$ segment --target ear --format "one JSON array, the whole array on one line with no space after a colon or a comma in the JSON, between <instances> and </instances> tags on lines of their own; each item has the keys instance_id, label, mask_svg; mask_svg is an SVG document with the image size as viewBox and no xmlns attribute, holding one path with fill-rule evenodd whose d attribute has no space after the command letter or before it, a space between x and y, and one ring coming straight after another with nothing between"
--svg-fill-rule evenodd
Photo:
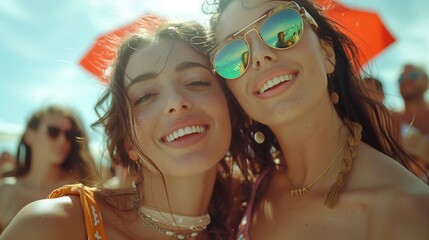
<instances>
[{"instance_id":1,"label":"ear","mask_svg":"<svg viewBox=\"0 0 429 240\"><path fill-rule=\"evenodd\" d=\"M138 155L137 153L134 149L130 148L127 153L128 153L129 158L134 161L140 160L139 159Z\"/></svg>"},{"instance_id":2,"label":"ear","mask_svg":"<svg viewBox=\"0 0 429 240\"><path fill-rule=\"evenodd\" d=\"M131 145L126 139L124 145L125 149L129 149L127 151L128 157L132 160L136 161L139 160L138 154L137 153Z\"/></svg>"},{"instance_id":3,"label":"ear","mask_svg":"<svg viewBox=\"0 0 429 240\"><path fill-rule=\"evenodd\" d=\"M321 39L321 44L324 56L324 64L327 74L331 74L334 72L336 63L335 53L333 47L332 43L322 40Z\"/></svg>"},{"instance_id":4,"label":"ear","mask_svg":"<svg viewBox=\"0 0 429 240\"><path fill-rule=\"evenodd\" d=\"M34 141L35 137L35 131L31 129L26 129L24 133L23 138L24 143L30 146L32 146L32 145L35 140Z\"/></svg>"}]
</instances>

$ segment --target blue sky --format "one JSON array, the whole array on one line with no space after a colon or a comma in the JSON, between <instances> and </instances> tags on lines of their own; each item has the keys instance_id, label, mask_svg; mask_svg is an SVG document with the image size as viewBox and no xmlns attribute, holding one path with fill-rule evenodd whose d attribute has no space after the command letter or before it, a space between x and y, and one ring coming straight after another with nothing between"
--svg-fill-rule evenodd
<instances>
[{"instance_id":1,"label":"blue sky","mask_svg":"<svg viewBox=\"0 0 429 240\"><path fill-rule=\"evenodd\" d=\"M103 88L102 84L79 65L80 59L92 45L97 36L113 30L133 20L146 13L151 13L188 19L196 19L207 25L207 17L200 12L201 0L174 1L168 0L88 0L84 1L68 0L1 0L0 5L0 80L0 152L4 150L15 151L17 134L21 132L29 116L36 108L51 103L60 103L73 107L81 116L91 137L93 146L97 147L101 135L92 131L89 126L96 118L93 108ZM400 109L403 105L396 85L398 76L404 63L409 62L422 65L429 71L429 34L426 30L429 25L429 16L427 12L429 0L410 0L405 3L399 4L390 0L343 0L339 2L349 6L378 12L387 27L396 38L396 42L375 58L369 66L373 74L383 82L388 104L395 109Z\"/></svg>"}]
</instances>

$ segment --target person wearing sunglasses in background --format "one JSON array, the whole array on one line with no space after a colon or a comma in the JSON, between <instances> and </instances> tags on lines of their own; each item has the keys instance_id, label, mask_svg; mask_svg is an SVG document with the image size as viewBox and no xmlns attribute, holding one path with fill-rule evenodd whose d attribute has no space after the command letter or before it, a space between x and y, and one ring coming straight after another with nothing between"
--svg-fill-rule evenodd
<instances>
[{"instance_id":1,"label":"person wearing sunglasses in background","mask_svg":"<svg viewBox=\"0 0 429 240\"><path fill-rule=\"evenodd\" d=\"M54 192L50 197L57 198L38 201L25 207L8 227L0 239L198 239L228 239L229 233L227 223L231 202L232 169L225 156L231 143L231 130L235 121L230 116L229 104L223 92L227 87L211 71L209 60L206 56L207 47L206 30L196 23L166 23L154 33L143 31L127 37L119 48L108 87L95 108L100 118L93 126L103 125L107 135L107 149L113 162L125 166L136 181L126 189L112 189L90 188L79 185L66 186Z\"/></svg>"},{"instance_id":2,"label":"person wearing sunglasses in background","mask_svg":"<svg viewBox=\"0 0 429 240\"><path fill-rule=\"evenodd\" d=\"M21 208L33 201L47 197L53 190L65 184L80 182L87 183L96 179L94 163L92 156L88 147L88 138L80 120L74 111L64 106L55 105L51 105L40 109L33 114L27 123L26 127L18 146L16 158L17 164L16 169L10 174L11 176L0 180L0 234Z\"/></svg>"},{"instance_id":3,"label":"person wearing sunglasses in background","mask_svg":"<svg viewBox=\"0 0 429 240\"><path fill-rule=\"evenodd\" d=\"M403 97L405 108L403 112L399 112L394 114L398 124L401 134L402 145L407 152L417 158L419 163L424 167L424 171L420 171L419 176L423 179L427 181L426 174L429 174L429 106L424 97L425 92L427 91L429 82L427 74L423 68L410 64L405 64L398 81L401 95Z\"/></svg>"},{"instance_id":4,"label":"person wearing sunglasses in background","mask_svg":"<svg viewBox=\"0 0 429 240\"><path fill-rule=\"evenodd\" d=\"M210 52L213 71L222 76L243 110L235 112L241 120L240 126L232 130L238 142L249 142L249 147L241 148L242 158L248 159L249 169L257 169L257 176L247 202L242 204L247 207L237 234L237 239L427 239L429 235L429 187L409 171L412 160L401 148L392 135L394 126L386 108L366 95L360 75L355 46L337 27L336 23L324 17L322 11L311 1L220 0L205 2L204 11L215 11L210 24L218 45ZM278 34L281 30L284 34L284 43L278 44ZM246 51L249 55L247 62L243 62L241 57ZM382 135L377 135L376 127L381 129ZM240 153L231 148L233 156Z\"/></svg>"}]
</instances>

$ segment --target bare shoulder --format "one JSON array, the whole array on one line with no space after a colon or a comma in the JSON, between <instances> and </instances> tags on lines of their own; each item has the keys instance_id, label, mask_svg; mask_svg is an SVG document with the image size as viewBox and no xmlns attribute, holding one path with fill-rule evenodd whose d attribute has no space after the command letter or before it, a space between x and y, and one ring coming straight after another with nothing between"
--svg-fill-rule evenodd
<instances>
[{"instance_id":1,"label":"bare shoulder","mask_svg":"<svg viewBox=\"0 0 429 240\"><path fill-rule=\"evenodd\" d=\"M4 231L0 237L0 240L11 239L86 239L86 233L83 214L81 204L78 196L67 196L54 199L45 199L36 201L29 204L22 209Z\"/></svg>"},{"instance_id":2,"label":"bare shoulder","mask_svg":"<svg viewBox=\"0 0 429 240\"><path fill-rule=\"evenodd\" d=\"M357 158L354 160L352 172L353 180L360 188L372 188L370 189L378 188L387 191L393 189L397 189L419 191L427 191L428 187L422 180L418 178L397 161L371 147L363 142L359 147Z\"/></svg>"},{"instance_id":3,"label":"bare shoulder","mask_svg":"<svg viewBox=\"0 0 429 240\"><path fill-rule=\"evenodd\" d=\"M429 190L427 191L394 191L386 192L379 197L372 206L369 212L370 229L369 230L372 239L398 239L421 240L429 238L429 230L428 226L429 220Z\"/></svg>"},{"instance_id":4,"label":"bare shoulder","mask_svg":"<svg viewBox=\"0 0 429 240\"><path fill-rule=\"evenodd\" d=\"M393 159L381 153L367 145L363 144L359 150L360 157L356 158L356 168L353 168L352 174L355 170L354 181L355 188L364 189L367 194L365 194L367 201L368 233L371 239L411 239L409 240L429 239L429 228L427 227L429 222L429 186L415 176L405 168Z\"/></svg>"}]
</instances>

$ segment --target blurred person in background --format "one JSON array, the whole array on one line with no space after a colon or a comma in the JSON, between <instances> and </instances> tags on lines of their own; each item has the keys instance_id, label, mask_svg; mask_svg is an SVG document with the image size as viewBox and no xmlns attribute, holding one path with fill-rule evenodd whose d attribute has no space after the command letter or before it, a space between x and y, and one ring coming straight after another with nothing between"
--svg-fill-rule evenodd
<instances>
[{"instance_id":1,"label":"blurred person in background","mask_svg":"<svg viewBox=\"0 0 429 240\"><path fill-rule=\"evenodd\" d=\"M15 168L16 163L15 162L15 158L7 151L3 151L0 155L0 178L2 178L6 176L14 170Z\"/></svg>"},{"instance_id":2,"label":"blurred person in background","mask_svg":"<svg viewBox=\"0 0 429 240\"><path fill-rule=\"evenodd\" d=\"M74 111L66 107L53 105L40 109L33 114L27 124L18 146L16 155L17 165L15 170L7 177L0 180L0 234L21 208L33 201L47 197L51 191L65 184L79 182L85 183L95 180L95 171L93 159L88 147L88 138L80 120Z\"/></svg>"},{"instance_id":3,"label":"blurred person in background","mask_svg":"<svg viewBox=\"0 0 429 240\"><path fill-rule=\"evenodd\" d=\"M405 107L404 111L395 113L395 117L398 123L402 138L402 145L407 152L417 158L419 162L425 169L427 174L429 171L429 108L427 103L424 98L424 94L428 88L428 76L424 68L422 67L410 64L405 64L398 81L401 95L404 101ZM423 179L427 179L424 175L425 173L421 172Z\"/></svg>"}]
</instances>

